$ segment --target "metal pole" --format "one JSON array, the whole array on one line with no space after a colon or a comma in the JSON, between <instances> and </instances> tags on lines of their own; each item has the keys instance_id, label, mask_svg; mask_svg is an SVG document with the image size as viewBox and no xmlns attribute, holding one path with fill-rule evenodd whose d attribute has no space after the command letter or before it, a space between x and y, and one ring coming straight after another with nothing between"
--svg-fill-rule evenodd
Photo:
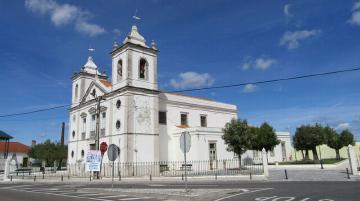
<instances>
[{"instance_id":1,"label":"metal pole","mask_svg":"<svg viewBox=\"0 0 360 201\"><path fill-rule=\"evenodd\" d=\"M99 140L99 138L100 134L99 136L100 120L100 106L101 96L100 96L98 97L97 98L96 118L96 127L95 140L95 144L96 150L100 150L99 143L100 145ZM99 179L99 172L95 173L97 174L97 179ZM101 163L100 165L100 172L101 170Z\"/></svg>"},{"instance_id":2,"label":"metal pole","mask_svg":"<svg viewBox=\"0 0 360 201\"><path fill-rule=\"evenodd\" d=\"M288 177L287 170L285 168L285 178L287 181Z\"/></svg>"},{"instance_id":3,"label":"metal pole","mask_svg":"<svg viewBox=\"0 0 360 201\"><path fill-rule=\"evenodd\" d=\"M112 187L113 189L114 179L114 162L113 160L112 173Z\"/></svg>"},{"instance_id":4,"label":"metal pole","mask_svg":"<svg viewBox=\"0 0 360 201\"><path fill-rule=\"evenodd\" d=\"M185 132L184 135L184 154L185 168L185 189L186 193L188 190L187 187L188 189L187 184L187 168L186 153L186 148L187 150L186 145L186 136L187 132Z\"/></svg>"},{"instance_id":5,"label":"metal pole","mask_svg":"<svg viewBox=\"0 0 360 201\"><path fill-rule=\"evenodd\" d=\"M350 176L348 168L346 168L347 178L350 179Z\"/></svg>"}]
</instances>

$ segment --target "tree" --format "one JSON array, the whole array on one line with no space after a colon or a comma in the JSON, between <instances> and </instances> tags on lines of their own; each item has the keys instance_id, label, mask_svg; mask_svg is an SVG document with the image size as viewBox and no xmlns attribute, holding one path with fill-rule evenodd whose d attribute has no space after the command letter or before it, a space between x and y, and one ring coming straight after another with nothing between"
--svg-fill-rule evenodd
<instances>
[{"instance_id":1,"label":"tree","mask_svg":"<svg viewBox=\"0 0 360 201\"><path fill-rule=\"evenodd\" d=\"M30 148L29 152L28 153L29 157L40 160L45 161L46 166L52 166L56 160L58 162L60 167L62 161L67 158L67 147L66 145L64 146L57 142L52 142L48 139L43 143L38 144Z\"/></svg>"},{"instance_id":2,"label":"tree","mask_svg":"<svg viewBox=\"0 0 360 201\"><path fill-rule=\"evenodd\" d=\"M307 127L306 126L302 126L297 128L294 136L293 137L293 145L296 150L300 150L302 153L303 157L305 160L309 160L308 147L307 143L306 142ZM305 157L303 151L305 151Z\"/></svg>"},{"instance_id":3,"label":"tree","mask_svg":"<svg viewBox=\"0 0 360 201\"><path fill-rule=\"evenodd\" d=\"M236 153L239 157L239 168L241 168L241 155L247 151L249 149L250 145L251 137L250 128L248 125L246 120L237 119L233 119L228 123L226 124L224 129L223 130L223 134L222 138L227 146L227 150Z\"/></svg>"},{"instance_id":4,"label":"tree","mask_svg":"<svg viewBox=\"0 0 360 201\"><path fill-rule=\"evenodd\" d=\"M330 148L335 149L336 155L336 159L339 160L340 160L340 155L339 150L344 146L341 140L341 138L339 134L332 128L328 127L325 127L324 130L326 137L327 144Z\"/></svg>"},{"instance_id":5,"label":"tree","mask_svg":"<svg viewBox=\"0 0 360 201\"><path fill-rule=\"evenodd\" d=\"M304 150L306 151L305 158L307 161L309 158L308 150L311 150L313 153L314 162L319 164L319 159L318 157L316 148L317 146L325 143L324 129L323 128L320 124L317 124L313 125L303 125L297 128L295 134L293 138L293 144L295 149L298 150Z\"/></svg>"},{"instance_id":6,"label":"tree","mask_svg":"<svg viewBox=\"0 0 360 201\"><path fill-rule=\"evenodd\" d=\"M354 137L353 133L352 133L347 129L343 131L342 131L340 135L341 143L342 141L343 146L347 146L351 144L351 145L355 145Z\"/></svg>"},{"instance_id":7,"label":"tree","mask_svg":"<svg viewBox=\"0 0 360 201\"><path fill-rule=\"evenodd\" d=\"M277 137L273 128L268 123L264 122L259 128L255 128L251 129L252 132L251 149L261 151L264 147L266 151L267 152L273 150L275 146L279 144L280 142L277 138Z\"/></svg>"},{"instance_id":8,"label":"tree","mask_svg":"<svg viewBox=\"0 0 360 201\"><path fill-rule=\"evenodd\" d=\"M340 160L340 154L339 150L345 146L347 146L350 144L355 145L354 136L349 130L345 130L343 131L339 134L333 129L329 127L326 127L324 130L327 140L327 144L330 148L335 149L336 155L336 159L339 160Z\"/></svg>"}]
</instances>

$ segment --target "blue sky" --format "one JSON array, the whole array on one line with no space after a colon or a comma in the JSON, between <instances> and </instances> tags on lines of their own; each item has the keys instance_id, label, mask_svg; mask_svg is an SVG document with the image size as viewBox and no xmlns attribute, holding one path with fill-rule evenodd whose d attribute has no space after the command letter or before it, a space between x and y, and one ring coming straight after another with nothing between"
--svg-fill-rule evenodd
<instances>
[{"instance_id":1,"label":"blue sky","mask_svg":"<svg viewBox=\"0 0 360 201\"><path fill-rule=\"evenodd\" d=\"M174 90L205 86L212 86L285 77L359 67L360 63L360 2L354 1L305 0L301 1L265 1L215 0L211 1L125 0L109 1L91 0L83 1L20 0L16 1L0 1L0 64L1 68L0 81L3 96L0 100L0 114L23 112L66 104L70 103L71 82L70 78L86 61L89 46L95 48L94 58L101 71L105 70L109 75L111 62L109 53L114 41L122 42L133 22L132 17L137 9L137 15L142 18L137 24L140 32L148 42L154 39L160 51L158 58L159 84L163 90ZM292 134L298 125L319 122L340 129L349 128L360 138L360 71L324 77L299 80L261 85L193 92L187 94L205 97L238 105L240 118L246 118L251 124L258 125L265 121L273 125L277 131L290 131ZM10 133L19 141L30 144L31 140L59 139L61 121L68 121L68 110L64 108L25 116L0 119L0 129Z\"/></svg>"}]
</instances>

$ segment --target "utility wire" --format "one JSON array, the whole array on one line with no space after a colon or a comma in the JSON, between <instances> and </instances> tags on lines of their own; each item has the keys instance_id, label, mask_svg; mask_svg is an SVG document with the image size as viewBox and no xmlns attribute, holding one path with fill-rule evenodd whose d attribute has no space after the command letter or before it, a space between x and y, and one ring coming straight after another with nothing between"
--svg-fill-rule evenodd
<instances>
[{"instance_id":1,"label":"utility wire","mask_svg":"<svg viewBox=\"0 0 360 201\"><path fill-rule=\"evenodd\" d=\"M282 78L267 80L251 82L247 82L228 85L215 86L209 87L205 87L189 89L180 90L168 91L164 91L160 93L174 93L187 92L204 90L217 89L229 88L243 86L250 84L263 84L276 82L294 80L308 78L314 77L325 76L349 72L360 71L360 68L352 68L350 69L346 69L340 70L321 73L303 75L284 78ZM0 118L10 117L17 116L25 115L35 113L47 111L61 108L71 106L70 104L65 104L67 105L64 105L53 107L36 110L27 112L18 113L14 113L10 114L0 115Z\"/></svg>"},{"instance_id":2,"label":"utility wire","mask_svg":"<svg viewBox=\"0 0 360 201\"><path fill-rule=\"evenodd\" d=\"M189 89L180 90L165 92L161 92L164 93L176 93L183 92L198 91L203 90L218 89L235 87L248 85L249 84L262 84L276 82L293 80L300 79L308 78L313 77L324 76L336 74L343 73L347 72L360 71L360 68L351 68L353 69L348 69L333 71L321 73L311 74L303 75L292 77L282 78L267 80L251 82L239 83L238 84L224 85L219 86L205 87Z\"/></svg>"},{"instance_id":3,"label":"utility wire","mask_svg":"<svg viewBox=\"0 0 360 201\"><path fill-rule=\"evenodd\" d=\"M10 114L0 115L0 118L9 117L24 115L35 113L46 111L52 110L65 107L70 106L68 105L63 105L59 106L47 108L37 110L29 111L30 112L14 113Z\"/></svg>"}]
</instances>

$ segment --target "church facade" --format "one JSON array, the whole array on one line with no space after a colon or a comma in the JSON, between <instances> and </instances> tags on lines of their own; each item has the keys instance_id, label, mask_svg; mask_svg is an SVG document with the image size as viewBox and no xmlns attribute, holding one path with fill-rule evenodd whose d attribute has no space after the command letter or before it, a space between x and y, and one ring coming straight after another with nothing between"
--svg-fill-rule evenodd
<instances>
[{"instance_id":1,"label":"church facade","mask_svg":"<svg viewBox=\"0 0 360 201\"><path fill-rule=\"evenodd\" d=\"M100 103L99 127L100 143L115 144L120 147L120 156L117 161L122 162L177 161L183 160L183 155L180 149L180 136L182 132L188 132L191 137L191 146L187 156L189 160L209 160L230 159L234 158L234 153L226 151L226 146L221 138L223 126L233 118L237 118L237 109L235 105L223 103L201 98L188 96L180 94L159 91L157 79L157 55L158 51L154 42L149 47L145 42L144 37L140 35L136 26L132 26L131 31L120 46L115 44L111 53L112 65L111 82L106 75L100 72L91 55L79 72L74 74L72 78L72 104L70 110L68 149L68 164L84 163L87 151L92 149L96 149L95 145L97 114L97 97L103 97ZM110 162L105 154L103 159L104 163Z\"/></svg>"}]
</instances>

